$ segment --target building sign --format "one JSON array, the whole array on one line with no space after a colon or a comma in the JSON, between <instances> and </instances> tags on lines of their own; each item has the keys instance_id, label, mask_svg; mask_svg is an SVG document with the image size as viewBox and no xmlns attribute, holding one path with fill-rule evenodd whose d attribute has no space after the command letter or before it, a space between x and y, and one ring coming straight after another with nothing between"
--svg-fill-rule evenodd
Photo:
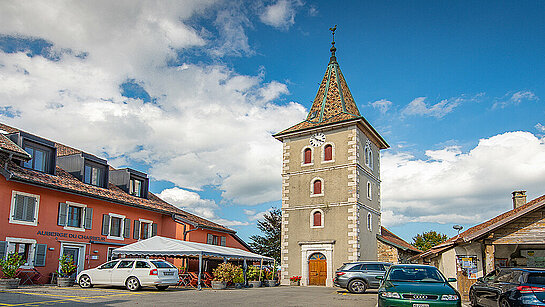
<instances>
[{"instance_id":1,"label":"building sign","mask_svg":"<svg viewBox=\"0 0 545 307\"><path fill-rule=\"evenodd\" d=\"M106 237L94 236L90 236L81 234L73 233L60 232L46 231L38 231L37 234L38 235L56 237L66 238L75 239L81 239L99 241L105 241Z\"/></svg>"},{"instance_id":2,"label":"building sign","mask_svg":"<svg viewBox=\"0 0 545 307\"><path fill-rule=\"evenodd\" d=\"M457 255L457 269L461 272L463 276L465 276L469 279L477 279L477 256L471 255L467 256L463 255Z\"/></svg>"},{"instance_id":3,"label":"building sign","mask_svg":"<svg viewBox=\"0 0 545 307\"><path fill-rule=\"evenodd\" d=\"M545 250L521 250L520 252L522 257L526 257L527 261L526 265L530 267L538 267L542 268L545 267Z\"/></svg>"}]
</instances>

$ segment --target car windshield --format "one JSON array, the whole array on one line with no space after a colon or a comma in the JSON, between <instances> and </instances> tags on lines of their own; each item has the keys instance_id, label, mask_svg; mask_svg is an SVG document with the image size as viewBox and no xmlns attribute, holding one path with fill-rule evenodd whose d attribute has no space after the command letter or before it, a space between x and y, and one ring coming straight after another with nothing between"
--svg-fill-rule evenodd
<instances>
[{"instance_id":1,"label":"car windshield","mask_svg":"<svg viewBox=\"0 0 545 307\"><path fill-rule=\"evenodd\" d=\"M155 266L157 268L174 268L170 263L163 261L151 261Z\"/></svg>"},{"instance_id":2,"label":"car windshield","mask_svg":"<svg viewBox=\"0 0 545 307\"><path fill-rule=\"evenodd\" d=\"M391 281L400 281L407 282L411 281L428 282L439 282L443 283L445 280L441 273L435 268L431 267L392 267L389 272L386 280Z\"/></svg>"}]
</instances>

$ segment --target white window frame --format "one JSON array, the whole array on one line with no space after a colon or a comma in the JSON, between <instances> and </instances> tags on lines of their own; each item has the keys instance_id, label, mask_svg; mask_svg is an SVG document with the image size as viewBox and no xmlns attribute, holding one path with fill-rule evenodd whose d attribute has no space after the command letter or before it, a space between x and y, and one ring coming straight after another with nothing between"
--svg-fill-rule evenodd
<instances>
[{"instance_id":1,"label":"white window frame","mask_svg":"<svg viewBox=\"0 0 545 307\"><path fill-rule=\"evenodd\" d=\"M66 200L67 207L66 216L66 220L64 228L66 230L76 231L85 232L85 211L88 205L67 201ZM83 208L80 219L81 219L81 227L77 227L67 226L69 218L69 208L70 206Z\"/></svg>"},{"instance_id":2,"label":"white window frame","mask_svg":"<svg viewBox=\"0 0 545 307\"><path fill-rule=\"evenodd\" d=\"M107 261L108 262L113 260L113 252L112 254L111 252L112 258L108 259L110 254L110 250L112 250L112 251L117 248L119 247L107 247L106 259Z\"/></svg>"},{"instance_id":3,"label":"white window frame","mask_svg":"<svg viewBox=\"0 0 545 307\"><path fill-rule=\"evenodd\" d=\"M366 184L367 192L367 198L370 200L372 200L372 183L369 181L367 181L367 186Z\"/></svg>"},{"instance_id":4,"label":"white window frame","mask_svg":"<svg viewBox=\"0 0 545 307\"><path fill-rule=\"evenodd\" d=\"M324 180L323 179L319 177L316 177L312 179L310 183L310 197L317 197L324 196L325 186ZM314 194L314 182L318 180L322 181L321 182L321 193L319 194Z\"/></svg>"},{"instance_id":5,"label":"white window frame","mask_svg":"<svg viewBox=\"0 0 545 307\"><path fill-rule=\"evenodd\" d=\"M301 166L310 166L314 165L314 148L311 146L306 146L302 148L301 153ZM311 151L311 162L309 163L305 163L305 151L306 149L310 149Z\"/></svg>"},{"instance_id":6,"label":"white window frame","mask_svg":"<svg viewBox=\"0 0 545 307\"><path fill-rule=\"evenodd\" d=\"M321 153L322 163L331 163L335 162L335 146L333 142L327 142L323 144L322 147ZM332 147L332 160L325 160L325 148L327 145L331 145Z\"/></svg>"},{"instance_id":7,"label":"white window frame","mask_svg":"<svg viewBox=\"0 0 545 307\"><path fill-rule=\"evenodd\" d=\"M143 219L139 219L140 224L139 235L139 240L141 240L142 236L142 223L149 223L148 234L147 238L151 238L152 234L152 226L154 222L150 220Z\"/></svg>"},{"instance_id":8,"label":"white window frame","mask_svg":"<svg viewBox=\"0 0 545 307\"><path fill-rule=\"evenodd\" d=\"M364 148L364 164L371 169L373 169L373 154L370 141L368 139ZM369 159L367 159L367 156L369 156ZM367 163L368 162L370 163Z\"/></svg>"},{"instance_id":9,"label":"white window frame","mask_svg":"<svg viewBox=\"0 0 545 307\"><path fill-rule=\"evenodd\" d=\"M324 228L324 214L323 210L319 209L315 209L311 211L310 216L310 228ZM315 212L320 212L321 216L321 225L319 226L315 226L314 223L314 213L317 213Z\"/></svg>"},{"instance_id":10,"label":"white window frame","mask_svg":"<svg viewBox=\"0 0 545 307\"><path fill-rule=\"evenodd\" d=\"M125 240L124 235L125 226L124 228L125 223L125 220L126 216L118 214L113 213L109 213L110 218L109 229L107 238L109 239L118 240L122 241ZM113 236L109 233L111 233L112 217L121 218L120 229L120 235L119 237L115 236Z\"/></svg>"},{"instance_id":11,"label":"white window frame","mask_svg":"<svg viewBox=\"0 0 545 307\"><path fill-rule=\"evenodd\" d=\"M5 241L7 242L7 246L6 255L10 254L15 252L14 247L15 243L31 244L29 251L28 258L28 262L22 265L21 268L25 268L26 269L30 268L34 268L35 249L36 247L37 241L34 239L19 238L11 237L6 237Z\"/></svg>"},{"instance_id":12,"label":"white window frame","mask_svg":"<svg viewBox=\"0 0 545 307\"><path fill-rule=\"evenodd\" d=\"M9 223L16 224L32 226L37 226L38 223L40 196L38 195L13 190L12 193L11 199L11 203L9 219ZM15 207L16 195L19 195L18 194L30 197L34 197L36 200L35 210L34 211L35 217L33 222L16 220L14 219L13 218Z\"/></svg>"},{"instance_id":13,"label":"white window frame","mask_svg":"<svg viewBox=\"0 0 545 307\"><path fill-rule=\"evenodd\" d=\"M372 214L370 213L368 213L367 218L367 229L370 231L372 231Z\"/></svg>"}]
</instances>

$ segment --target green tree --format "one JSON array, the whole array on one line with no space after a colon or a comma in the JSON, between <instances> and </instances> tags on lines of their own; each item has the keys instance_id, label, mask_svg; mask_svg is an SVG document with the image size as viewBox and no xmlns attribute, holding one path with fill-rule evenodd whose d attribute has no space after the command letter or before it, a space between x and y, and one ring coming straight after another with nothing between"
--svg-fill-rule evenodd
<instances>
[{"instance_id":1,"label":"green tree","mask_svg":"<svg viewBox=\"0 0 545 307\"><path fill-rule=\"evenodd\" d=\"M280 260L280 249L281 227L281 210L275 208L264 215L262 220L258 220L257 225L258 229L265 235L254 235L250 236L250 246L256 253L276 259L277 264Z\"/></svg>"},{"instance_id":2,"label":"green tree","mask_svg":"<svg viewBox=\"0 0 545 307\"><path fill-rule=\"evenodd\" d=\"M444 242L448 239L447 235L443 234L437 232L432 230L432 231L425 232L421 234L417 234L414 238L413 236L413 241L412 245L419 249L423 251L427 251L428 250L432 247L439 244Z\"/></svg>"}]
</instances>

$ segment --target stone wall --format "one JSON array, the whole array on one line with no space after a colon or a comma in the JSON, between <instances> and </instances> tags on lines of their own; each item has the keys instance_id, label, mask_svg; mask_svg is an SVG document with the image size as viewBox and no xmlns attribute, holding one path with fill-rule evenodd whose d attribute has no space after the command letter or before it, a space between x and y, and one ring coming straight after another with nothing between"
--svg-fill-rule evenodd
<instances>
[{"instance_id":1,"label":"stone wall","mask_svg":"<svg viewBox=\"0 0 545 307\"><path fill-rule=\"evenodd\" d=\"M393 247L382 242L378 240L377 241L377 255L378 261L388 262L396 264L399 262L399 256L397 248Z\"/></svg>"}]
</instances>

